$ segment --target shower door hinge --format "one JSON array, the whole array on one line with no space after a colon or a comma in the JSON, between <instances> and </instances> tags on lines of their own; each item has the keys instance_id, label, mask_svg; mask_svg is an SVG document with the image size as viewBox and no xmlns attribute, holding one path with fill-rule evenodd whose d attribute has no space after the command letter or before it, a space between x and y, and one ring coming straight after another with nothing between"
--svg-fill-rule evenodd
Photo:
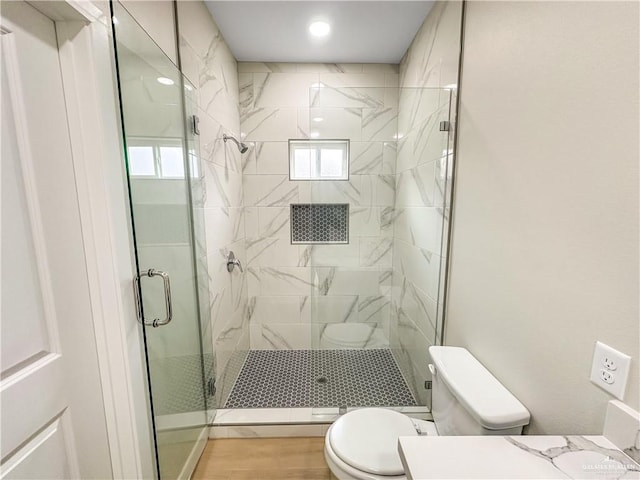
<instances>
[{"instance_id":1,"label":"shower door hinge","mask_svg":"<svg viewBox=\"0 0 640 480\"><path fill-rule=\"evenodd\" d=\"M216 392L215 378L212 377L208 379L207 386L207 392L209 396L214 396Z\"/></svg>"},{"instance_id":2,"label":"shower door hinge","mask_svg":"<svg viewBox=\"0 0 640 480\"><path fill-rule=\"evenodd\" d=\"M199 124L199 120L198 116L194 115L192 116L191 117L191 126L192 134L195 135L200 135Z\"/></svg>"},{"instance_id":3,"label":"shower door hinge","mask_svg":"<svg viewBox=\"0 0 640 480\"><path fill-rule=\"evenodd\" d=\"M448 121L441 121L439 125L439 130L442 131L450 131L450 122Z\"/></svg>"}]
</instances>

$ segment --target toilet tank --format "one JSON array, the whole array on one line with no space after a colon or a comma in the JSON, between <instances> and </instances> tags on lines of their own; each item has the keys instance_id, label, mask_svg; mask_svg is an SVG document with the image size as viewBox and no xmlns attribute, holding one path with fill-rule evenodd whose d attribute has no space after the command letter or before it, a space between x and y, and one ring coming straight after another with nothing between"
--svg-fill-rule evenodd
<instances>
[{"instance_id":1,"label":"toilet tank","mask_svg":"<svg viewBox=\"0 0 640 480\"><path fill-rule=\"evenodd\" d=\"M430 367L432 374L432 413L439 435L517 435L522 433L522 428L530 422L530 412L465 348L445 346L431 346L429 350L433 363Z\"/></svg>"}]
</instances>

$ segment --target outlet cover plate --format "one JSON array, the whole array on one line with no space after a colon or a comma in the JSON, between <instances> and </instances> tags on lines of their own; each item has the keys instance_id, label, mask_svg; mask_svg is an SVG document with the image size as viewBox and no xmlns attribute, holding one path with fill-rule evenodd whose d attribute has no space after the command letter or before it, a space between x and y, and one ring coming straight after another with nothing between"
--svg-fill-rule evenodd
<instances>
[{"instance_id":1,"label":"outlet cover plate","mask_svg":"<svg viewBox=\"0 0 640 480\"><path fill-rule=\"evenodd\" d=\"M623 399L630 369L631 357L612 348L601 342L596 342L594 351L593 360L590 378L593 383L622 401ZM606 378L614 378L611 383L603 381L603 373L607 373Z\"/></svg>"}]
</instances>

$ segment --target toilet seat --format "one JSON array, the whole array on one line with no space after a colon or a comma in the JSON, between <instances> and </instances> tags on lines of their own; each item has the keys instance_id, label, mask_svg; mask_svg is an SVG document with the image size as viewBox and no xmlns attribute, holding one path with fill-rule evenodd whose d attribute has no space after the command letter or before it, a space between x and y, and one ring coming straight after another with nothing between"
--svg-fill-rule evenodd
<instances>
[{"instance_id":1,"label":"toilet seat","mask_svg":"<svg viewBox=\"0 0 640 480\"><path fill-rule=\"evenodd\" d=\"M401 436L414 436L418 435L413 423L408 417L396 411L379 408L364 408L347 413L334 422L327 435L327 445L336 457L350 467L362 473L377 476L393 477L404 476L404 469L397 450L397 439Z\"/></svg>"}]
</instances>

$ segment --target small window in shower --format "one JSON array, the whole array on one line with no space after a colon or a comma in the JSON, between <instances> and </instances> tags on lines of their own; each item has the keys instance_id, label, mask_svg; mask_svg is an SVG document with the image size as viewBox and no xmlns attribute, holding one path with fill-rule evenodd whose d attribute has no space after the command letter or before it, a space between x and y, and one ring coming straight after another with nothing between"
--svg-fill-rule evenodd
<instances>
[{"instance_id":1,"label":"small window in shower","mask_svg":"<svg viewBox=\"0 0 640 480\"><path fill-rule=\"evenodd\" d=\"M128 165L129 173L132 177L158 179L183 179L185 175L183 143L181 139L129 137L127 141L128 145ZM193 178L199 177L198 162L190 161L191 174Z\"/></svg>"},{"instance_id":2,"label":"small window in shower","mask_svg":"<svg viewBox=\"0 0 640 480\"><path fill-rule=\"evenodd\" d=\"M289 140L290 174L290 180L349 180L349 140Z\"/></svg>"}]
</instances>

